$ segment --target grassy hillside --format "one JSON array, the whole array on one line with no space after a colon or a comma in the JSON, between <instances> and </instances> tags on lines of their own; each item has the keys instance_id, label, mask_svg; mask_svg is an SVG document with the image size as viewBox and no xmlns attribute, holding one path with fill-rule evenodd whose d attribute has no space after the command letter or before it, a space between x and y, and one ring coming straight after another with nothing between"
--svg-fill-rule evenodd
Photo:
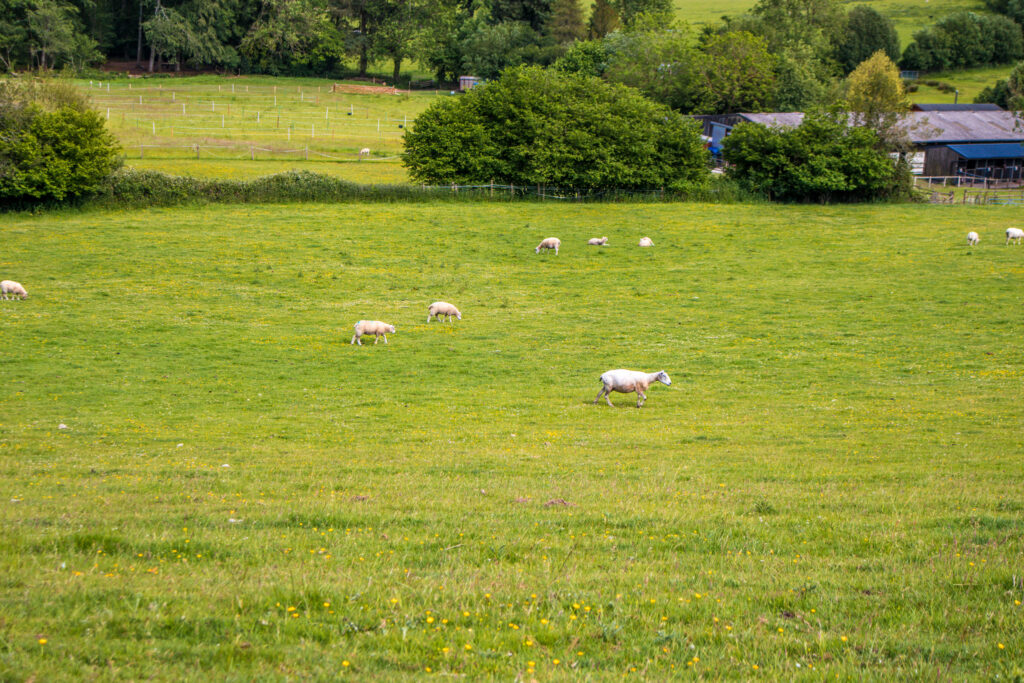
<instances>
[{"instance_id":1,"label":"grassy hillside","mask_svg":"<svg viewBox=\"0 0 1024 683\"><path fill-rule=\"evenodd\" d=\"M979 0L928 0L924 2L912 0L870 0L866 2L854 0L843 4L850 8L857 4L866 4L894 21L903 48L911 41L913 33L934 22L946 14L963 9L979 10L984 11L984 3ZM756 0L725 0L712 4L695 0L674 0L674 5L680 18L698 26L718 22L723 15L735 15L744 13L756 4Z\"/></svg>"},{"instance_id":2,"label":"grassy hillside","mask_svg":"<svg viewBox=\"0 0 1024 683\"><path fill-rule=\"evenodd\" d=\"M972 207L567 206L440 203L433 205L212 206L204 208L4 217L0 274L26 284L29 300L1 302L0 526L0 678L189 680L275 678L412 679L428 673L545 680L680 677L794 679L992 678L1022 673L1024 498L1019 310L1024 248L1002 246L1001 230L1019 222L1019 210ZM592 405L601 372L618 367L668 371L674 385L653 387L642 411L617 394L614 407ZM388 345L349 346L352 324L365 317L398 325ZM425 324L427 305L438 298L459 304L465 319L453 325ZM562 237L562 255L536 256L532 247L549 234ZM982 232L979 248L962 244L968 228ZM586 237L609 235L609 247L585 247ZM634 246L641 234L654 238L653 250Z\"/></svg>"}]
</instances>

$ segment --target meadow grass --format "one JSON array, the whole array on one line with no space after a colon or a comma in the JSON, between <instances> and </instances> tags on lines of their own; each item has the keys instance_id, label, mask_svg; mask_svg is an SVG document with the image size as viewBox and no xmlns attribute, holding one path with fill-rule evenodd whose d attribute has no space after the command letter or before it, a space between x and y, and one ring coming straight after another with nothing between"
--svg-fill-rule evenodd
<instances>
[{"instance_id":1,"label":"meadow grass","mask_svg":"<svg viewBox=\"0 0 1024 683\"><path fill-rule=\"evenodd\" d=\"M880 0L860 1L854 0L841 3L847 9L859 4L867 5L893 21L900 39L901 49L911 42L913 33L934 23L950 13L961 10L986 11L984 3L980 0L929 0L925 2L916 2L912 0ZM674 0L674 6L678 17L696 26L713 25L721 21L722 16L734 16L742 14L754 7L756 0L725 0L715 3L702 2L698 0Z\"/></svg>"},{"instance_id":2,"label":"meadow grass","mask_svg":"<svg viewBox=\"0 0 1024 683\"><path fill-rule=\"evenodd\" d=\"M997 66L957 71L931 73L924 76L917 82L918 90L908 95L911 101L921 103L972 103L984 88L995 85L996 81L1008 78L1012 65ZM937 81L951 85L960 92L957 96L954 92L944 92L933 86L926 85L923 81Z\"/></svg>"},{"instance_id":3,"label":"meadow grass","mask_svg":"<svg viewBox=\"0 0 1024 683\"><path fill-rule=\"evenodd\" d=\"M508 205L439 203L414 205L231 206L3 216L0 273L26 284L29 300L0 302L0 488L0 679L411 679L433 674L463 674L472 679L676 678L889 680L896 678L988 679L1022 674L1024 517L1020 326L1024 249L1002 245L1002 229L1020 220L1012 208L915 206ZM674 386L655 385L643 410L632 408L635 396L613 395L616 406L592 405L601 372L618 367L668 371ZM388 344L349 346L353 322L369 318L398 325ZM465 319L455 324L425 323L427 305L438 298L458 304ZM535 256L532 247L549 234L562 238L562 254ZM963 246L969 228L982 233L979 248ZM604 249L584 246L598 234L611 238ZM640 235L652 236L655 249L636 248Z\"/></svg>"},{"instance_id":4,"label":"meadow grass","mask_svg":"<svg viewBox=\"0 0 1024 683\"><path fill-rule=\"evenodd\" d=\"M341 178L355 182L373 184L403 184L409 182L408 173L400 161L326 162L282 161L258 161L203 159L126 159L125 165L138 169L160 171L177 176L237 180L248 180L288 171L307 171Z\"/></svg>"}]
</instances>

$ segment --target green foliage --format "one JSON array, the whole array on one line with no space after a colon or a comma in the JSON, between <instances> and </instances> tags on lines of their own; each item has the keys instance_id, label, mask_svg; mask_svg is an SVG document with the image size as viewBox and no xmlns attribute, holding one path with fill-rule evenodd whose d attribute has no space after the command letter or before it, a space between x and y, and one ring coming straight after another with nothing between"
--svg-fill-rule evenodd
<instances>
[{"instance_id":1,"label":"green foliage","mask_svg":"<svg viewBox=\"0 0 1024 683\"><path fill-rule=\"evenodd\" d=\"M773 100L775 89L775 57L768 52L765 39L747 32L729 32L710 36L702 46L703 58L701 64L703 91L699 108L704 113L758 112L769 106Z\"/></svg>"},{"instance_id":2,"label":"green foliage","mask_svg":"<svg viewBox=\"0 0 1024 683\"><path fill-rule=\"evenodd\" d=\"M439 102L422 114L406 135L406 149L403 160L415 180L432 183L483 183L492 181L522 185L544 185L562 188L619 188L623 189L676 188L706 180L706 155L695 124L623 87L608 84L591 77L565 75L552 70L527 67L506 71L499 80L473 90L459 99Z\"/></svg>"},{"instance_id":3,"label":"green foliage","mask_svg":"<svg viewBox=\"0 0 1024 683\"><path fill-rule=\"evenodd\" d=\"M985 5L992 11L1006 16L1013 20L1020 25L1024 25L1024 0L985 0Z\"/></svg>"},{"instance_id":4,"label":"green foliage","mask_svg":"<svg viewBox=\"0 0 1024 683\"><path fill-rule=\"evenodd\" d=\"M583 16L583 12L579 0L553 0L551 7L551 13L545 25L545 32L556 44L568 44L586 37L587 31Z\"/></svg>"},{"instance_id":5,"label":"green foliage","mask_svg":"<svg viewBox=\"0 0 1024 683\"><path fill-rule=\"evenodd\" d=\"M630 27L639 22L643 23L649 20L643 16L657 17L660 23L665 24L672 23L672 5L671 0L609 0L609 4L614 8L616 15L625 27Z\"/></svg>"},{"instance_id":6,"label":"green foliage","mask_svg":"<svg viewBox=\"0 0 1024 683\"><path fill-rule=\"evenodd\" d=\"M723 156L731 164L727 173L750 191L763 193L776 200L794 202L838 202L865 201L893 197L903 185L906 168L897 168L887 154L880 148L878 135L869 128L847 125L847 114L839 112L820 112L807 114L800 126L790 129L770 128L759 124L743 123L736 126L723 143Z\"/></svg>"},{"instance_id":7,"label":"green foliage","mask_svg":"<svg viewBox=\"0 0 1024 683\"><path fill-rule=\"evenodd\" d=\"M883 50L879 50L858 66L847 78L846 109L852 114L854 125L865 126L875 131L880 141L888 151L909 149L911 145L903 123L910 108L898 68Z\"/></svg>"},{"instance_id":8,"label":"green foliage","mask_svg":"<svg viewBox=\"0 0 1024 683\"><path fill-rule=\"evenodd\" d=\"M893 61L900 59L900 47L895 28L891 20L883 16L871 7L864 5L858 5L851 9L847 15L844 29L838 34L834 49L835 59L842 71L847 74L854 70L858 65L880 49Z\"/></svg>"},{"instance_id":9,"label":"green foliage","mask_svg":"<svg viewBox=\"0 0 1024 683\"><path fill-rule=\"evenodd\" d=\"M5 142L0 147L0 205L22 205L43 201L75 199L97 191L102 183L119 164L117 143L105 129L103 119L86 105L84 101L70 86L36 81L8 80L0 82L0 138Z\"/></svg>"},{"instance_id":10,"label":"green foliage","mask_svg":"<svg viewBox=\"0 0 1024 683\"><path fill-rule=\"evenodd\" d=\"M264 0L264 7L260 16L242 40L239 48L245 68L273 74L304 72L318 72L328 68L336 62L343 52L344 48L341 35L331 21L325 3L321 0Z\"/></svg>"},{"instance_id":11,"label":"green foliage","mask_svg":"<svg viewBox=\"0 0 1024 683\"><path fill-rule=\"evenodd\" d=\"M606 35L619 28L621 23L617 12L609 0L594 0L591 6L591 13L588 22L588 36L591 40L603 38Z\"/></svg>"},{"instance_id":12,"label":"green foliage","mask_svg":"<svg viewBox=\"0 0 1024 683\"><path fill-rule=\"evenodd\" d=\"M590 40L575 42L565 54L556 61L552 68L564 73L598 77L603 75L608 66L609 56L607 42L599 40Z\"/></svg>"},{"instance_id":13,"label":"green foliage","mask_svg":"<svg viewBox=\"0 0 1024 683\"><path fill-rule=\"evenodd\" d=\"M699 106L701 99L700 65L701 57L694 44L690 31L684 26L670 25L664 28L656 18L645 16L626 29L609 34L603 41L608 63L603 75L607 80L635 88L656 101L684 112L692 112Z\"/></svg>"},{"instance_id":14,"label":"green foliage","mask_svg":"<svg viewBox=\"0 0 1024 683\"><path fill-rule=\"evenodd\" d=\"M1024 61L1017 63L1011 72L1008 79L997 81L994 85L984 88L974 101L980 103L994 103L1007 110L1019 111L1024 110Z\"/></svg>"},{"instance_id":15,"label":"green foliage","mask_svg":"<svg viewBox=\"0 0 1024 683\"><path fill-rule=\"evenodd\" d=\"M914 34L914 40L904 51L900 64L906 69L925 70L945 70L1014 62L1024 56L1024 40L1020 26L1008 17L996 15L986 15L965 11L951 14L933 25Z\"/></svg>"}]
</instances>

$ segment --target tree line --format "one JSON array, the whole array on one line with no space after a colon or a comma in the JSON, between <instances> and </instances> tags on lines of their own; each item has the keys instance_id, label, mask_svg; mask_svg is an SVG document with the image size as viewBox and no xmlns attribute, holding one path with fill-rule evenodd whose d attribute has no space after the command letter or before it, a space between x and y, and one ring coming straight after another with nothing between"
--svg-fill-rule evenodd
<instances>
[{"instance_id":1,"label":"tree line","mask_svg":"<svg viewBox=\"0 0 1024 683\"><path fill-rule=\"evenodd\" d=\"M986 0L991 13L957 12L918 32L903 52L891 21L863 4L848 10L837 0L761 0L749 11L697 32L674 20L671 0L594 0L587 9L575 0L5 0L0 3L0 61L7 70L69 68L77 70L111 59L132 61L151 71L188 67L281 75L366 75L373 64L388 64L395 82L412 61L429 70L438 81L451 81L464 74L493 80L506 68L521 65L556 66L565 72L583 73L638 87L652 97L681 110L706 112L764 109L799 109L834 99L834 84L878 49L905 68L931 70L1015 62L1024 56L1020 21L1024 19L1024 0Z\"/></svg>"}]
</instances>

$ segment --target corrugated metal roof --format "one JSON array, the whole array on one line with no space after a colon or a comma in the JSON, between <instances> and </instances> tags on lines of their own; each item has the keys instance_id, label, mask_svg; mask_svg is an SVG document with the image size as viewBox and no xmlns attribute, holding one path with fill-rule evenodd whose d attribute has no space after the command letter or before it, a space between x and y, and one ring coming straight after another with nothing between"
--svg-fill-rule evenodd
<instances>
[{"instance_id":1,"label":"corrugated metal roof","mask_svg":"<svg viewBox=\"0 0 1024 683\"><path fill-rule=\"evenodd\" d=\"M932 144L1024 142L1024 120L1018 119L1015 113L1001 110L973 110L969 111L911 111L905 123L911 141L916 144ZM780 113L744 113L739 115L745 120L773 127L796 127L802 122L804 115L801 111Z\"/></svg>"},{"instance_id":2,"label":"corrugated metal roof","mask_svg":"<svg viewBox=\"0 0 1024 683\"><path fill-rule=\"evenodd\" d=\"M993 159L1024 158L1024 145L1017 143L1006 143L1004 144L983 144L949 145L949 148L965 159Z\"/></svg>"},{"instance_id":3,"label":"corrugated metal roof","mask_svg":"<svg viewBox=\"0 0 1024 683\"><path fill-rule=\"evenodd\" d=\"M916 103L912 105L912 109L918 111L1003 111L1003 109L994 103L975 103L953 104L949 103L941 104Z\"/></svg>"}]
</instances>

